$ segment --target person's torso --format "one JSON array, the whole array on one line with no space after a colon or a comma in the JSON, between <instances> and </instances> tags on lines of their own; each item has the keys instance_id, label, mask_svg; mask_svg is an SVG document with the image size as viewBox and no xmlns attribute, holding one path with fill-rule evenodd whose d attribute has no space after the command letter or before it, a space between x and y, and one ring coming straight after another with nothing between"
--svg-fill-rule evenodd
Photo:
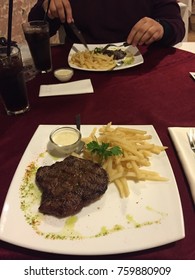
<instances>
[{"instance_id":1,"label":"person's torso","mask_svg":"<svg viewBox=\"0 0 195 280\"><path fill-rule=\"evenodd\" d=\"M150 17L152 14L153 1L149 0L83 0L70 0L71 6L72 6L73 16L75 23L82 32L86 39L88 43L96 43L100 42L104 43L111 42L120 42L125 41L131 29L137 21L146 16ZM70 32L67 30L68 34Z\"/></svg>"}]
</instances>

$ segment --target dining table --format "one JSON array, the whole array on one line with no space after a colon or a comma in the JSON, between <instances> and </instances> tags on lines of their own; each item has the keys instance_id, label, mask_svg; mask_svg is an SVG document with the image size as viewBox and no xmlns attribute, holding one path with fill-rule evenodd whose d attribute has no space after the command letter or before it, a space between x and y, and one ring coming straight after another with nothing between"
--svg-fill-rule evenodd
<instances>
[{"instance_id":1,"label":"dining table","mask_svg":"<svg viewBox=\"0 0 195 280\"><path fill-rule=\"evenodd\" d=\"M26 82L30 106L30 110L23 114L12 116L7 115L2 104L0 104L0 159L1 169L0 192L0 212L1 212L14 174L24 152L35 131L40 124L47 125L75 125L75 116L79 114L81 118L81 125L103 125L111 122L115 125L153 125L163 145L168 147L166 151L174 174L180 196L184 222L185 232L184 238L157 247L131 252L105 255L91 255L57 254L24 247L0 240L0 260L44 260L66 260L87 259L136 260L195 260L195 209L189 185L174 145L168 130L169 127L195 127L195 81L189 73L195 71L195 54L175 47L163 47L156 44L149 46L138 46L139 50L143 57L144 62L136 66L116 71L85 71L78 69L74 69L74 75L69 82L90 79L94 92L89 94L62 95L39 97L40 86L60 83L54 76L54 69L68 67L68 55L72 45L68 41L61 45L51 46L53 70L46 74L39 73L33 78ZM13 228L13 232L17 232L17 228Z\"/></svg>"}]
</instances>

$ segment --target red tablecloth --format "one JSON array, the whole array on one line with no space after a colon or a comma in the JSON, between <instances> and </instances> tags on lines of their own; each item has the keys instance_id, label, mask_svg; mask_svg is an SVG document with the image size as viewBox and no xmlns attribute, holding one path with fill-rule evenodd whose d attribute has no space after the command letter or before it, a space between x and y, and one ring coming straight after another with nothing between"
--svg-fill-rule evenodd
<instances>
[{"instance_id":1,"label":"red tablecloth","mask_svg":"<svg viewBox=\"0 0 195 280\"><path fill-rule=\"evenodd\" d=\"M153 124L163 144L169 147L167 151L177 182L183 208L186 235L184 239L161 247L133 253L107 256L112 259L195 259L195 229L194 208L188 183L167 130L168 126L195 126L195 83L189 75L189 71L195 71L195 55L190 53L173 48L163 48L151 47L147 49L142 47L141 51L144 58L144 64L121 71L103 72L92 72L76 70L72 80L91 78L94 89L94 94L78 95L72 96L38 97L39 89L41 84L55 83L59 82L54 77L52 72L44 75L39 75L34 79L28 82L28 89L31 108L29 112L22 115L10 117L6 115L2 106L0 108L0 155L1 173L0 196L0 210L1 210L12 178L23 153L33 134L39 124L73 124L77 113L81 113L82 124L105 124L111 121L115 124ZM75 256L48 254L19 247L0 241L0 259L79 259ZM53 63L53 70L67 65L68 46L52 47ZM91 259L105 258L105 256L92 256ZM89 258L80 256L79 258Z\"/></svg>"}]
</instances>

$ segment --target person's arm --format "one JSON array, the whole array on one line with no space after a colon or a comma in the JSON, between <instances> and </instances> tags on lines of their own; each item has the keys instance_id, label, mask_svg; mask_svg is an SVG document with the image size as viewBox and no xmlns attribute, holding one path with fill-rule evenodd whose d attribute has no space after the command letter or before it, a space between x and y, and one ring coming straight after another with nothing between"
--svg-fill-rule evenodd
<instances>
[{"instance_id":1,"label":"person's arm","mask_svg":"<svg viewBox=\"0 0 195 280\"><path fill-rule=\"evenodd\" d=\"M47 20L49 22L50 30L50 36L51 36L55 35L60 26L65 20L65 19L70 22L72 21L72 12L70 4L68 0L51 0L50 3L50 7L48 11L48 15ZM29 21L36 20L40 20L44 19L45 11L47 10L48 0L38 0L37 2L32 8L29 13L28 18Z\"/></svg>"},{"instance_id":2,"label":"person's arm","mask_svg":"<svg viewBox=\"0 0 195 280\"><path fill-rule=\"evenodd\" d=\"M156 0L155 3L156 1L153 17L156 20L163 26L164 30L164 34L162 40L158 43L161 43L165 45L173 45L179 42L184 38L185 34L185 25L182 19L181 14L180 8L176 0Z\"/></svg>"},{"instance_id":3,"label":"person's arm","mask_svg":"<svg viewBox=\"0 0 195 280\"><path fill-rule=\"evenodd\" d=\"M156 0L154 6L153 11L152 18L146 17L137 22L128 35L127 42L134 45L141 45L145 44L148 45L154 42L158 42L159 44L168 46L169 45L173 45L181 41L185 34L185 27L180 14L180 9L178 5L175 0Z\"/></svg>"},{"instance_id":4,"label":"person's arm","mask_svg":"<svg viewBox=\"0 0 195 280\"><path fill-rule=\"evenodd\" d=\"M129 34L127 39L127 43L134 45L132 46L141 45L149 45L154 42L162 40L162 39L164 35L164 29L162 25L158 22L153 19L148 17L144 17L135 24Z\"/></svg>"},{"instance_id":5,"label":"person's arm","mask_svg":"<svg viewBox=\"0 0 195 280\"><path fill-rule=\"evenodd\" d=\"M52 19L57 18L59 18L62 23L67 22L67 23L71 23L73 20L72 13L72 9L69 0L52 0L50 1L49 10L48 7L48 0L44 0L42 5L45 11L48 9L48 17Z\"/></svg>"},{"instance_id":6,"label":"person's arm","mask_svg":"<svg viewBox=\"0 0 195 280\"><path fill-rule=\"evenodd\" d=\"M29 21L37 20L41 20L45 18L44 17L45 12L42 6L44 1L46 0L38 0L36 4L32 7L29 13L28 18Z\"/></svg>"},{"instance_id":7,"label":"person's arm","mask_svg":"<svg viewBox=\"0 0 195 280\"><path fill-rule=\"evenodd\" d=\"M162 25L164 32L163 36L159 42L160 43L164 45L172 45L171 41L174 36L174 29L170 23L169 23L165 20L156 19L156 21L160 23ZM185 31L184 29L184 33L185 35Z\"/></svg>"}]
</instances>

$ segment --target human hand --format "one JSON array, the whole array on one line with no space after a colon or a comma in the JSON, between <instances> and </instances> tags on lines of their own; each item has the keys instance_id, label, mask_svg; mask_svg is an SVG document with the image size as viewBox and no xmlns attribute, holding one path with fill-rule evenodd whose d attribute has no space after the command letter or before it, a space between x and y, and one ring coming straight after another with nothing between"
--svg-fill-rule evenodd
<instances>
[{"instance_id":1,"label":"human hand","mask_svg":"<svg viewBox=\"0 0 195 280\"><path fill-rule=\"evenodd\" d=\"M130 32L127 38L127 43L134 45L132 46L140 45L144 45L142 44L148 45L156 41L160 40L163 36L164 32L164 28L163 27L160 23L155 20L151 19L153 18L144 17L136 23Z\"/></svg>"},{"instance_id":2,"label":"human hand","mask_svg":"<svg viewBox=\"0 0 195 280\"><path fill-rule=\"evenodd\" d=\"M59 18L61 22L65 22L65 20L69 23L73 21L72 12L71 6L69 0L51 0L48 12L48 17L52 19L57 18ZM45 0L43 3L43 8L46 12L48 4L48 0Z\"/></svg>"}]
</instances>

